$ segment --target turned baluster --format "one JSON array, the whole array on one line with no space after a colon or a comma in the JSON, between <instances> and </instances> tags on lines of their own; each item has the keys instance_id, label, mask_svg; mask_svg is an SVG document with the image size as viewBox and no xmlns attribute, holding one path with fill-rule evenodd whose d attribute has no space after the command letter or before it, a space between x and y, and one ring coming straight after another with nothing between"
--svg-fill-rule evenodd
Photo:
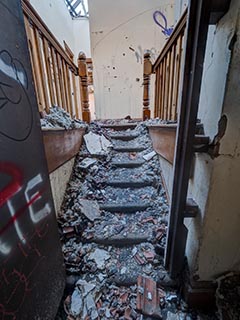
<instances>
[{"instance_id":1,"label":"turned baluster","mask_svg":"<svg viewBox=\"0 0 240 320\"><path fill-rule=\"evenodd\" d=\"M152 71L152 64L150 58L150 53L145 53L144 56L143 78L143 120L150 119L151 113L149 106L150 104L150 79Z\"/></svg>"},{"instance_id":2,"label":"turned baluster","mask_svg":"<svg viewBox=\"0 0 240 320\"><path fill-rule=\"evenodd\" d=\"M88 82L88 75L86 59L86 55L82 52L81 51L78 57L78 69L80 80L80 90L81 98L82 114L82 118L84 122L90 123L91 119L90 111L89 106L89 101Z\"/></svg>"}]
</instances>

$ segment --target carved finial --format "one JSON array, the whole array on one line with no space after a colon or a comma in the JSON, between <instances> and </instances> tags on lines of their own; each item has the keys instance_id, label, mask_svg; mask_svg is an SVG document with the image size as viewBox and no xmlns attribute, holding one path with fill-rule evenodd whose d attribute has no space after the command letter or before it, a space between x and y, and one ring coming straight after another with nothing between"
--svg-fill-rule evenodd
<instances>
[{"instance_id":1,"label":"carved finial","mask_svg":"<svg viewBox=\"0 0 240 320\"><path fill-rule=\"evenodd\" d=\"M78 59L81 60L86 60L86 56L84 52L81 51L78 56Z\"/></svg>"}]
</instances>

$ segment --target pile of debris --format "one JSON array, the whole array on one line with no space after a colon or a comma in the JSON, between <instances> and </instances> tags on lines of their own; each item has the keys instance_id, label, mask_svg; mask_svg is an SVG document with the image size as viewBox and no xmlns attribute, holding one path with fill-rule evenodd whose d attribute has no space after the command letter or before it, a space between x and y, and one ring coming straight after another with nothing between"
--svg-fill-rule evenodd
<instances>
[{"instance_id":1,"label":"pile of debris","mask_svg":"<svg viewBox=\"0 0 240 320\"><path fill-rule=\"evenodd\" d=\"M177 282L170 279L163 265L163 259L168 227L168 216L169 206L160 176L159 161L153 149L145 124L139 123L134 129L115 132L114 130L106 128L95 122L90 125L87 133L84 137L84 143L76 160L72 176L67 188L63 205L58 220L62 244L62 248L67 275L67 286L62 306L62 312L58 314L57 319L77 320L112 319L130 320L159 319L178 320L183 319L188 320L197 318L187 312L187 307L179 298L176 290ZM136 167L120 167L130 163L137 163ZM123 139L116 139L120 134ZM127 140L131 135L131 141Z\"/></svg>"},{"instance_id":2,"label":"pile of debris","mask_svg":"<svg viewBox=\"0 0 240 320\"><path fill-rule=\"evenodd\" d=\"M221 320L239 320L240 314L240 274L238 273L230 273L218 279L218 288L216 292L216 298L218 310L219 318Z\"/></svg>"},{"instance_id":3,"label":"pile of debris","mask_svg":"<svg viewBox=\"0 0 240 320\"><path fill-rule=\"evenodd\" d=\"M49 114L45 114L43 118L39 120L41 121L41 127L46 130L49 129L64 129L68 130L87 127L85 122L75 119L72 118L71 115L62 108L57 106L54 106L50 108L50 110Z\"/></svg>"}]
</instances>

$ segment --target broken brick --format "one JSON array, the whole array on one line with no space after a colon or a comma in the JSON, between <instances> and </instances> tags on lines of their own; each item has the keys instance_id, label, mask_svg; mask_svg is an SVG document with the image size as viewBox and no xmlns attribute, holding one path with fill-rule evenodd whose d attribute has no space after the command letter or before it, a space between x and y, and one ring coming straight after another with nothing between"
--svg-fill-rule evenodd
<instances>
[{"instance_id":1,"label":"broken brick","mask_svg":"<svg viewBox=\"0 0 240 320\"><path fill-rule=\"evenodd\" d=\"M150 262L154 260L155 256L155 253L151 251L144 251L143 253L144 257L148 260L146 261L150 261Z\"/></svg>"},{"instance_id":2,"label":"broken brick","mask_svg":"<svg viewBox=\"0 0 240 320\"><path fill-rule=\"evenodd\" d=\"M129 307L128 306L125 310L124 316L126 320L132 320L131 313L132 313L132 309Z\"/></svg>"},{"instance_id":3,"label":"broken brick","mask_svg":"<svg viewBox=\"0 0 240 320\"><path fill-rule=\"evenodd\" d=\"M162 320L162 316L161 311L159 306L159 302L160 300L158 294L157 284L154 280L141 276L139 276L137 282L138 287L137 298L137 310L143 314L143 315L155 317Z\"/></svg>"},{"instance_id":4,"label":"broken brick","mask_svg":"<svg viewBox=\"0 0 240 320\"><path fill-rule=\"evenodd\" d=\"M145 261L140 257L138 253L134 255L134 259L136 260L138 264L142 265L145 264Z\"/></svg>"}]
</instances>

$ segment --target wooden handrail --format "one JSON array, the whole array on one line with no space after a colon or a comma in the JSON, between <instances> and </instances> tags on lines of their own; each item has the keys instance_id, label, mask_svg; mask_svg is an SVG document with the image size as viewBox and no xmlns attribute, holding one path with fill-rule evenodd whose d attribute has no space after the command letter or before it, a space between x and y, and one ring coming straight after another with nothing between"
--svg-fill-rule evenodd
<instances>
[{"instance_id":1,"label":"wooden handrail","mask_svg":"<svg viewBox=\"0 0 240 320\"><path fill-rule=\"evenodd\" d=\"M21 0L23 10L24 14L27 18L31 20L32 24L36 25L35 26L42 34L51 44L55 49L65 60L68 64L70 66L71 66L76 76L78 74L78 70L77 66L73 63L61 45L53 34L44 22L36 11L32 6L28 0Z\"/></svg>"},{"instance_id":2,"label":"wooden handrail","mask_svg":"<svg viewBox=\"0 0 240 320\"><path fill-rule=\"evenodd\" d=\"M186 10L180 19L175 28L172 34L163 48L163 49L153 65L153 71L156 75L155 88L155 101L154 116L159 118L162 120L169 120L176 121L178 112L178 99L180 83L180 78L182 63L183 53L182 55L183 48L184 38L187 22L187 17L188 11Z\"/></svg>"},{"instance_id":3,"label":"wooden handrail","mask_svg":"<svg viewBox=\"0 0 240 320\"><path fill-rule=\"evenodd\" d=\"M90 122L90 115L88 97L88 81L82 74L83 66L80 71L78 66L74 64L72 53L69 47L65 50L58 41L29 2L28 0L21 0L23 9L25 26L28 40L31 61L39 110L41 114L48 113L53 105L56 105L63 108L73 117L80 118L80 101L82 106L82 119L85 121Z\"/></svg>"},{"instance_id":4,"label":"wooden handrail","mask_svg":"<svg viewBox=\"0 0 240 320\"><path fill-rule=\"evenodd\" d=\"M178 22L175 27L170 37L165 45L162 50L160 54L153 65L153 71L154 73L156 69L160 63L166 55L173 45L184 31L186 27L187 19L187 9L186 9Z\"/></svg>"}]
</instances>

